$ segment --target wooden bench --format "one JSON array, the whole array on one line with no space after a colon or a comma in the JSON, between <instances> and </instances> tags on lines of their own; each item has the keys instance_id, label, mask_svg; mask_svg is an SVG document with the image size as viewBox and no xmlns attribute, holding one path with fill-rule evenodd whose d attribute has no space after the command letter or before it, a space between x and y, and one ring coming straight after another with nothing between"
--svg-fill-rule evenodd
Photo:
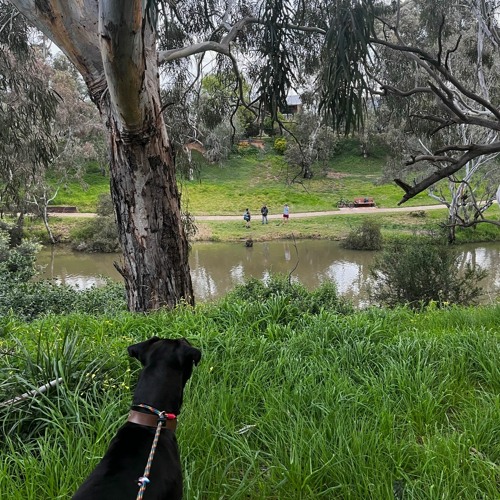
<instances>
[{"instance_id":1,"label":"wooden bench","mask_svg":"<svg viewBox=\"0 0 500 500\"><path fill-rule=\"evenodd\" d=\"M78 212L78 211L76 206L50 206L46 208L49 213L74 213Z\"/></svg>"},{"instance_id":2,"label":"wooden bench","mask_svg":"<svg viewBox=\"0 0 500 500\"><path fill-rule=\"evenodd\" d=\"M354 198L354 207L374 207L375 205L374 199L370 197L362 197L358 198Z\"/></svg>"}]
</instances>

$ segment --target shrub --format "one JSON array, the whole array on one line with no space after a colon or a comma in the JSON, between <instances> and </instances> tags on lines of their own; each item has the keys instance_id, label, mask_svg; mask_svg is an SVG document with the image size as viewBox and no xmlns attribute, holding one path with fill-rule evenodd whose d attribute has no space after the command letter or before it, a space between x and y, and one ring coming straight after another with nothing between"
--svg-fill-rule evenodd
<instances>
[{"instance_id":1,"label":"shrub","mask_svg":"<svg viewBox=\"0 0 500 500\"><path fill-rule=\"evenodd\" d=\"M300 284L291 282L286 275L273 275L266 281L255 278L247 279L244 284L236 286L232 291L227 294L228 300L242 300L248 302L263 302L273 296L280 295L300 296L301 297L305 296L307 290Z\"/></svg>"},{"instance_id":2,"label":"shrub","mask_svg":"<svg viewBox=\"0 0 500 500\"><path fill-rule=\"evenodd\" d=\"M386 249L381 255L377 256L371 270L371 274L376 284L370 290L370 297L380 303L389 306L404 304L416 309L433 303L440 307L449 304L472 305L477 303L482 289L478 284L487 274L486 270L472 266L468 263L460 270L459 257L456 252L447 247L423 241L418 241L411 244L396 242Z\"/></svg>"},{"instance_id":3,"label":"shrub","mask_svg":"<svg viewBox=\"0 0 500 500\"><path fill-rule=\"evenodd\" d=\"M45 281L20 283L9 287L0 287L0 317L12 314L26 321L31 321L39 317L50 314L66 314L74 312L96 315L97 314L112 313L126 309L125 291L123 285L109 282L105 287L94 287L84 290L78 290L66 285L59 285L55 282Z\"/></svg>"},{"instance_id":4,"label":"shrub","mask_svg":"<svg viewBox=\"0 0 500 500\"><path fill-rule=\"evenodd\" d=\"M0 284L8 288L13 284L27 281L33 277L36 273L35 262L37 253L40 248L39 244L31 240L26 240L15 246L11 246L11 237L8 229L0 229Z\"/></svg>"},{"instance_id":5,"label":"shrub","mask_svg":"<svg viewBox=\"0 0 500 500\"><path fill-rule=\"evenodd\" d=\"M358 250L380 250L382 247L382 237L380 227L381 225L371 220L365 220L361 225L350 232L342 244L343 248Z\"/></svg>"},{"instance_id":6,"label":"shrub","mask_svg":"<svg viewBox=\"0 0 500 500\"><path fill-rule=\"evenodd\" d=\"M118 238L118 233L114 215L113 205L109 194L100 195L97 208L97 217L89 221L74 237L72 248L79 251L111 253L119 251L120 248Z\"/></svg>"},{"instance_id":7,"label":"shrub","mask_svg":"<svg viewBox=\"0 0 500 500\"><path fill-rule=\"evenodd\" d=\"M254 278L250 278L243 284L238 286L226 295L226 300L233 302L240 301L262 303L272 300L277 297L283 297L288 300L290 305L294 305L300 311L307 313L316 314L324 309L341 313L349 313L353 311L352 305L345 299L338 295L335 284L331 282L326 282L322 284L316 289L312 291L308 291L303 284L296 281L291 281L289 277L277 274L272 276L267 280L261 280Z\"/></svg>"},{"instance_id":8,"label":"shrub","mask_svg":"<svg viewBox=\"0 0 500 500\"><path fill-rule=\"evenodd\" d=\"M329 281L323 283L317 288L308 294L306 305L307 310L313 314L317 314L323 309L331 311L335 311L342 314L349 314L354 312L354 308L348 300L339 295L335 283Z\"/></svg>"},{"instance_id":9,"label":"shrub","mask_svg":"<svg viewBox=\"0 0 500 500\"><path fill-rule=\"evenodd\" d=\"M274 144L274 149L277 153L282 155L285 153L287 146L287 142L286 138L282 137L279 137L275 139Z\"/></svg>"}]
</instances>

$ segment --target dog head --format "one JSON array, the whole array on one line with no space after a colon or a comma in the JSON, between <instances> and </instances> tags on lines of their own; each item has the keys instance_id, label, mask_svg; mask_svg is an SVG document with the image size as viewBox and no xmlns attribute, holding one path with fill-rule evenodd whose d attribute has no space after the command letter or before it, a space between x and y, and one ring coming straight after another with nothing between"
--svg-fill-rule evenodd
<instances>
[{"instance_id":1,"label":"dog head","mask_svg":"<svg viewBox=\"0 0 500 500\"><path fill-rule=\"evenodd\" d=\"M201 359L201 351L195 348L184 338L178 339L161 339L155 336L146 341L135 344L128 347L128 351L129 355L138 359L145 368L151 366L167 366L172 369L179 370L182 374L182 381L184 386L190 377L193 369L193 365L198 365Z\"/></svg>"}]
</instances>

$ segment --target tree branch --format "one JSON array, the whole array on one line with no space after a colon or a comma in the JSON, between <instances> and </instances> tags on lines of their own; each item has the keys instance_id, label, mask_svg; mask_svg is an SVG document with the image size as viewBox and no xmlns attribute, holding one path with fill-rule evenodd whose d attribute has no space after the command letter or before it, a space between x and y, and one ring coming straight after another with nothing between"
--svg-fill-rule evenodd
<instances>
[{"instance_id":1,"label":"tree branch","mask_svg":"<svg viewBox=\"0 0 500 500\"><path fill-rule=\"evenodd\" d=\"M405 43L396 44L376 37L369 39L369 43L384 46L412 57L419 65L425 69L428 73L439 85L442 89L451 92L449 88L445 87L441 81L437 77L427 66L428 63L462 94L486 109L498 120L500 120L500 111L488 101L482 97L468 90L444 67L428 53L416 47L403 45ZM394 34L400 39L399 33Z\"/></svg>"},{"instance_id":2,"label":"tree branch","mask_svg":"<svg viewBox=\"0 0 500 500\"><path fill-rule=\"evenodd\" d=\"M228 32L220 42L210 41L206 41L184 47L162 51L158 52L158 61L160 65L172 61L203 52L212 51L220 53L229 57L230 51L229 46L236 38L241 31L247 26L251 24L262 24L258 17L248 16L240 20L231 27L227 23L224 18L221 25L216 31L227 28ZM320 28L312 26L304 26L289 24L285 25L277 24L277 28L287 29L295 31L301 31L307 33L313 33L325 35L326 31Z\"/></svg>"},{"instance_id":3,"label":"tree branch","mask_svg":"<svg viewBox=\"0 0 500 500\"><path fill-rule=\"evenodd\" d=\"M196 54L209 51L217 52L227 56L230 54L230 43L234 41L241 30L248 25L260 22L257 18L250 16L242 19L235 24L223 38L221 42L209 41L202 42L185 47L158 52L158 63L161 64L187 57Z\"/></svg>"},{"instance_id":4,"label":"tree branch","mask_svg":"<svg viewBox=\"0 0 500 500\"><path fill-rule=\"evenodd\" d=\"M102 79L103 71L98 39L97 23L88 22L98 19L98 2L79 2L48 0L41 2L34 0L9 0L31 23L57 45L74 65L83 76L91 77L94 83Z\"/></svg>"},{"instance_id":5,"label":"tree branch","mask_svg":"<svg viewBox=\"0 0 500 500\"><path fill-rule=\"evenodd\" d=\"M431 162L438 161L442 162L447 161L452 162L449 166L439 169L415 185L410 186L399 179L394 179L394 182L404 190L405 194L398 204L400 205L427 189L439 181L454 174L470 161L477 157L490 154L494 154L500 152L500 142L484 145L470 145L463 155L457 158L427 155L422 155L409 162L414 163L425 160Z\"/></svg>"}]
</instances>

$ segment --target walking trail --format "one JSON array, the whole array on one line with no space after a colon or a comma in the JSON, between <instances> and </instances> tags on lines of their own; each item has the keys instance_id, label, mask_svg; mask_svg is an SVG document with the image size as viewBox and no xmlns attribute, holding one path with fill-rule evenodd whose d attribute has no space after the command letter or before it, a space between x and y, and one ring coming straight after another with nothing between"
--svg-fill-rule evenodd
<instances>
[{"instance_id":1,"label":"walking trail","mask_svg":"<svg viewBox=\"0 0 500 500\"><path fill-rule=\"evenodd\" d=\"M389 208L368 207L352 208L341 208L337 210L316 212L310 212L290 213L290 218L302 218L328 216L338 216L365 213L388 213L409 212L425 210L442 209L447 207L444 205L427 205L425 206L399 207ZM227 221L240 220L242 215L199 215L193 217L197 221ZM51 216L64 217L74 217L78 218L93 217L97 214L93 213L83 213L78 212L74 213L52 213ZM282 213L277 214L272 214L268 215L268 219L282 219ZM253 217L260 217L260 214L255 213Z\"/></svg>"}]
</instances>

